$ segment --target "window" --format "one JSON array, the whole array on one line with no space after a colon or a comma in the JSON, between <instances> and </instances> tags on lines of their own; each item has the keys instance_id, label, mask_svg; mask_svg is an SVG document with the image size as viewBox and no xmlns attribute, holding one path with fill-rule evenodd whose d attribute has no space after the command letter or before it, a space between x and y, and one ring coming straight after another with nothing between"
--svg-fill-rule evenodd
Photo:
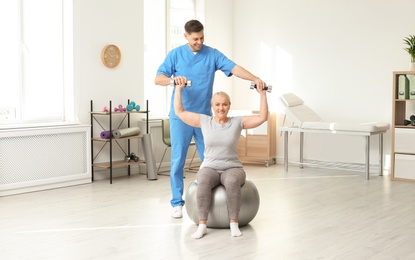
<instances>
[{"instance_id":1,"label":"window","mask_svg":"<svg viewBox=\"0 0 415 260\"><path fill-rule=\"evenodd\" d=\"M2 38L9 40L0 42L3 61L8 61L0 63L0 70L2 74L0 92L0 127L6 127L28 125L56 124L74 121L74 62L73 55L74 43L73 8L74 0L4 0L0 13L0 22L2 26Z\"/></svg>"},{"instance_id":2,"label":"window","mask_svg":"<svg viewBox=\"0 0 415 260\"><path fill-rule=\"evenodd\" d=\"M198 19L202 21L200 13L202 13L203 8L196 8L203 5L203 0L146 0L144 4L145 11L144 24L144 34L145 50L144 57L145 69L144 76L145 86L152 86L145 88L145 95L146 99L150 100L150 104L157 104L157 107L151 107L152 116L157 117L159 116L164 117L168 114L170 107L172 88L168 87L154 86L154 80L158 68L163 61L168 52L175 47L185 44L184 33L184 24L189 20L194 19Z\"/></svg>"},{"instance_id":3,"label":"window","mask_svg":"<svg viewBox=\"0 0 415 260\"><path fill-rule=\"evenodd\" d=\"M188 20L195 19L195 7L194 0L170 0L170 6L169 23L167 24L168 32L167 36L168 42L168 51L181 45L185 44L186 42L183 35L184 33L184 25Z\"/></svg>"}]
</instances>

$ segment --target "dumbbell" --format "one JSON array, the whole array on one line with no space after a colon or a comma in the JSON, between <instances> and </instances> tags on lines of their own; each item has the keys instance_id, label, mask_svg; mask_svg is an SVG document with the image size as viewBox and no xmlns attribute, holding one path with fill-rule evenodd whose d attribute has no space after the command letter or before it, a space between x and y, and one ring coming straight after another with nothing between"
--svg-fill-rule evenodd
<instances>
[{"instance_id":1,"label":"dumbbell","mask_svg":"<svg viewBox=\"0 0 415 260\"><path fill-rule=\"evenodd\" d=\"M415 126L415 115L411 115L410 118L410 122L411 126Z\"/></svg>"},{"instance_id":2,"label":"dumbbell","mask_svg":"<svg viewBox=\"0 0 415 260\"><path fill-rule=\"evenodd\" d=\"M135 105L137 104L133 101L132 101L126 106L126 110L129 111L133 111L135 109L137 111L141 110L140 109L140 106L139 105Z\"/></svg>"},{"instance_id":3,"label":"dumbbell","mask_svg":"<svg viewBox=\"0 0 415 260\"><path fill-rule=\"evenodd\" d=\"M119 106L114 108L114 112L126 112L126 108L125 108L120 104Z\"/></svg>"},{"instance_id":4,"label":"dumbbell","mask_svg":"<svg viewBox=\"0 0 415 260\"><path fill-rule=\"evenodd\" d=\"M265 90L269 93L271 93L272 90L272 86L271 85L267 85L264 89ZM251 82L250 89L256 89L257 87L255 83L256 82Z\"/></svg>"},{"instance_id":5,"label":"dumbbell","mask_svg":"<svg viewBox=\"0 0 415 260\"><path fill-rule=\"evenodd\" d=\"M134 154L136 153L131 153L130 155L126 155L124 159L125 162L129 162L132 161L137 162L139 161L139 157L136 155Z\"/></svg>"},{"instance_id":6,"label":"dumbbell","mask_svg":"<svg viewBox=\"0 0 415 260\"><path fill-rule=\"evenodd\" d=\"M186 87L190 87L192 83L192 81L191 80L187 80L186 84L185 85ZM174 86L173 87L175 86L175 82L174 79L171 79L170 82L170 86Z\"/></svg>"}]
</instances>

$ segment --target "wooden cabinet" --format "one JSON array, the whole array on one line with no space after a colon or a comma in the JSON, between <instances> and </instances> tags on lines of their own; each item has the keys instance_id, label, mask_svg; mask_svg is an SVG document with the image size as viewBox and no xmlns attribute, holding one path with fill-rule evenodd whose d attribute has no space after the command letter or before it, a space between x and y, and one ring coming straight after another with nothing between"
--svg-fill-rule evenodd
<instances>
[{"instance_id":1,"label":"wooden cabinet","mask_svg":"<svg viewBox=\"0 0 415 260\"><path fill-rule=\"evenodd\" d=\"M245 130L242 131L238 144L238 151L239 159L244 163L263 164L267 167L271 164L276 164L276 113L270 113L267 122L266 122L258 128Z\"/></svg>"},{"instance_id":2,"label":"wooden cabinet","mask_svg":"<svg viewBox=\"0 0 415 260\"><path fill-rule=\"evenodd\" d=\"M143 138L143 134L148 133L148 100L146 106L146 110L142 110L136 111L136 110L121 112L113 112L112 103L110 100L109 103L108 112L94 111L93 101L91 99L91 109L90 113L91 117L91 143L92 165L92 182L94 179L94 168L103 168L109 170L110 182L112 185L113 175L113 168L126 167L128 168L128 175L130 175L130 166L134 164L143 164L146 162L137 157L134 160L134 155L131 151L130 144L130 140ZM100 131L106 131L123 128L130 127L131 114L144 113L146 116L146 132L141 129L141 134L116 138L111 135L107 138L103 138L93 131L97 125ZM97 162L97 158L108 144L109 156L108 161L102 162ZM121 149L125 156L125 160L113 160L113 151L117 148ZM121 117L121 121L116 127L113 121L114 117ZM102 143L101 147L96 153L94 150L94 143ZM127 142L127 149L124 150L120 142ZM103 125L104 120L108 120L105 125L108 125L107 130ZM127 104L130 104L129 99Z\"/></svg>"},{"instance_id":3,"label":"wooden cabinet","mask_svg":"<svg viewBox=\"0 0 415 260\"><path fill-rule=\"evenodd\" d=\"M415 93L411 96L411 84L415 85L415 71L397 71L393 73L393 96L392 106L393 111L391 145L391 172L392 180L408 181L415 182L415 120L410 120L412 115L415 115Z\"/></svg>"}]
</instances>

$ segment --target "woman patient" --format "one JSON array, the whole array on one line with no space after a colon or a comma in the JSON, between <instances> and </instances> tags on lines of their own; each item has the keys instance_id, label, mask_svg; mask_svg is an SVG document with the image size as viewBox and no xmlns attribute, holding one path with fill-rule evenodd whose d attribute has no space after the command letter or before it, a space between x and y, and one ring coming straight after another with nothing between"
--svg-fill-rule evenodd
<instances>
[{"instance_id":1,"label":"woman patient","mask_svg":"<svg viewBox=\"0 0 415 260\"><path fill-rule=\"evenodd\" d=\"M228 113L230 109L231 103L229 96L224 92L218 92L214 94L211 100L211 104L214 116L209 116L188 111L185 110L182 103L182 96L187 90L185 85L176 85L174 97L174 110L177 116L185 123L191 126L201 128L203 134L205 146L204 159L196 176L198 185L197 194L197 205L199 220L198 230L192 234L192 238L198 239L203 237L207 232L207 225L209 210L212 198L212 189L221 184L226 188L226 199L230 224L231 236L236 237L243 235L239 229L238 219L241 203L241 186L245 183L246 175L242 164L238 157L237 145L242 129L248 129L257 127L266 121L268 117L268 108L265 84L256 88L260 96L260 107L259 114L243 116L228 117Z\"/></svg>"}]
</instances>

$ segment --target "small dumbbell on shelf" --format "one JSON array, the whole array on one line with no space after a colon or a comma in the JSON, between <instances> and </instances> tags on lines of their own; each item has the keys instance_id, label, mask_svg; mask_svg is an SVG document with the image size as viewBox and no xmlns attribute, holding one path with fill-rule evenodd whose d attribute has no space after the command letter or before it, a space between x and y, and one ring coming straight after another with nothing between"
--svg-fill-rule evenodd
<instances>
[{"instance_id":1,"label":"small dumbbell on shelf","mask_svg":"<svg viewBox=\"0 0 415 260\"><path fill-rule=\"evenodd\" d=\"M141 105L137 105L134 101L132 101L126 106L126 110L130 112L134 110L139 111L141 107L139 106Z\"/></svg>"},{"instance_id":2,"label":"small dumbbell on shelf","mask_svg":"<svg viewBox=\"0 0 415 260\"><path fill-rule=\"evenodd\" d=\"M126 112L126 108L125 108L120 104L119 106L114 108L114 112Z\"/></svg>"},{"instance_id":3,"label":"small dumbbell on shelf","mask_svg":"<svg viewBox=\"0 0 415 260\"><path fill-rule=\"evenodd\" d=\"M410 120L405 119L404 121L404 125L406 126L408 125L415 126L415 115L411 115L410 118Z\"/></svg>"},{"instance_id":4,"label":"small dumbbell on shelf","mask_svg":"<svg viewBox=\"0 0 415 260\"><path fill-rule=\"evenodd\" d=\"M125 162L129 162L132 161L137 162L139 161L139 157L134 153L129 154L131 155L126 155L124 159Z\"/></svg>"}]
</instances>

